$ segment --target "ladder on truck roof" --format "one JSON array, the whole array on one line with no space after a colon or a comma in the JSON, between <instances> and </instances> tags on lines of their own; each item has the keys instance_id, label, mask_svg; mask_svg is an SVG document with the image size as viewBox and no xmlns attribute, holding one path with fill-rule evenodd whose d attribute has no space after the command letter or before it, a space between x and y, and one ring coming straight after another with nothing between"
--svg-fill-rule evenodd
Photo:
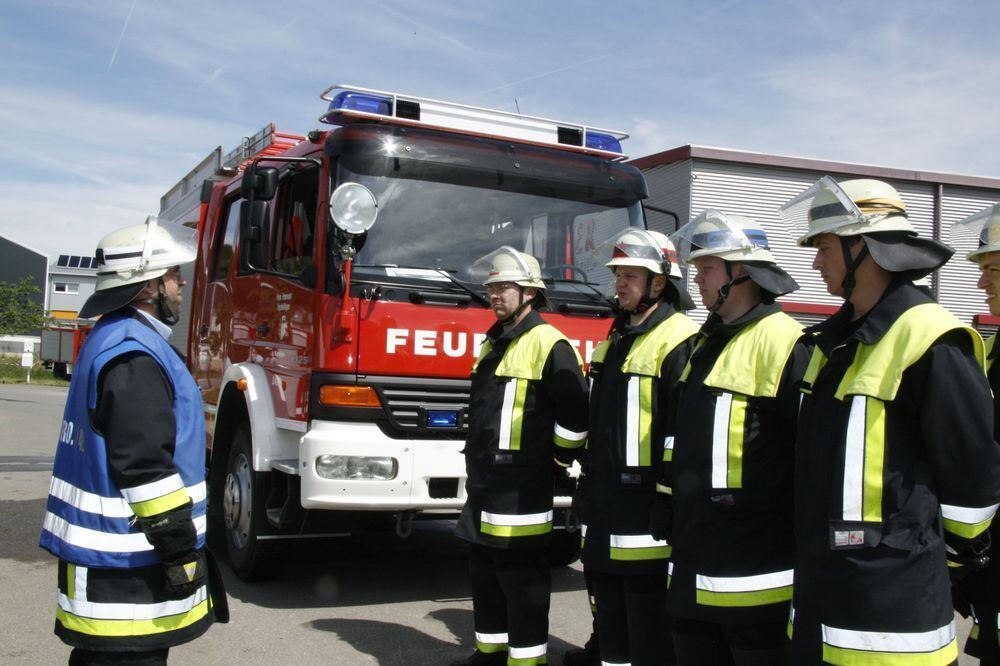
<instances>
[{"instance_id":1,"label":"ladder on truck roof","mask_svg":"<svg viewBox=\"0 0 1000 666\"><path fill-rule=\"evenodd\" d=\"M327 112L319 117L320 122L331 124L342 124L341 119L369 119L408 125L419 125L490 137L513 139L608 157L617 161L627 159L621 148L621 141L629 137L626 133L504 111L490 109L337 83L320 93L320 98L330 103Z\"/></svg>"},{"instance_id":2,"label":"ladder on truck roof","mask_svg":"<svg viewBox=\"0 0 1000 666\"><path fill-rule=\"evenodd\" d=\"M306 139L302 136L277 131L274 122L265 125L262 129L252 136L243 138L240 146L227 153L221 163L221 169L242 171L250 161L259 157L277 156Z\"/></svg>"}]
</instances>

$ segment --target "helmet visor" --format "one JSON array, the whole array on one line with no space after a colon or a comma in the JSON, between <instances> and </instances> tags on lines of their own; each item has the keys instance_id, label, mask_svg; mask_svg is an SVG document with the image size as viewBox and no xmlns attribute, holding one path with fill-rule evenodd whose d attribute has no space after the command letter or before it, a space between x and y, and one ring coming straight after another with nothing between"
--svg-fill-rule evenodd
<instances>
[{"instance_id":1,"label":"helmet visor","mask_svg":"<svg viewBox=\"0 0 1000 666\"><path fill-rule=\"evenodd\" d=\"M765 233L759 230L744 230L720 211L713 209L706 209L693 219L678 229L669 239L675 244L680 261L688 262L695 256L739 252L751 253L755 247L767 249L768 245Z\"/></svg>"},{"instance_id":2,"label":"helmet visor","mask_svg":"<svg viewBox=\"0 0 1000 666\"><path fill-rule=\"evenodd\" d=\"M608 239L595 248L594 253L600 262L605 265L616 264L615 260L637 260L652 261L658 266L662 264L664 251L654 237L646 229L634 228Z\"/></svg>"},{"instance_id":3,"label":"helmet visor","mask_svg":"<svg viewBox=\"0 0 1000 666\"><path fill-rule=\"evenodd\" d=\"M790 232L799 239L800 244L818 234L835 232L835 230L863 222L865 218L860 209L834 179L828 176L824 176L804 192L785 203L779 210L780 215Z\"/></svg>"},{"instance_id":4,"label":"helmet visor","mask_svg":"<svg viewBox=\"0 0 1000 666\"><path fill-rule=\"evenodd\" d=\"M977 239L979 247L987 245L1000 243L1000 204L995 204L984 209L953 224L950 230L950 240L952 244L967 242L971 239Z\"/></svg>"},{"instance_id":5,"label":"helmet visor","mask_svg":"<svg viewBox=\"0 0 1000 666\"><path fill-rule=\"evenodd\" d=\"M149 216L146 221L147 231L139 270L149 270L170 267L191 262L195 259L197 252L197 228L160 220L154 216Z\"/></svg>"}]
</instances>

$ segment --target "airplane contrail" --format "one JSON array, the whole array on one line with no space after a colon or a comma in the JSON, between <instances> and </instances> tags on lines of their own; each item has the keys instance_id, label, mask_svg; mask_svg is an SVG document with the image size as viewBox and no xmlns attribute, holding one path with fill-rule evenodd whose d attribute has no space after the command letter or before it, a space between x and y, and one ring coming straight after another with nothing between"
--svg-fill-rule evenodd
<instances>
[{"instance_id":1,"label":"airplane contrail","mask_svg":"<svg viewBox=\"0 0 1000 666\"><path fill-rule=\"evenodd\" d=\"M137 0L133 0L130 10L124 22L122 29L108 65L108 70L110 70L114 63L121 44L132 14L136 6Z\"/></svg>"}]
</instances>

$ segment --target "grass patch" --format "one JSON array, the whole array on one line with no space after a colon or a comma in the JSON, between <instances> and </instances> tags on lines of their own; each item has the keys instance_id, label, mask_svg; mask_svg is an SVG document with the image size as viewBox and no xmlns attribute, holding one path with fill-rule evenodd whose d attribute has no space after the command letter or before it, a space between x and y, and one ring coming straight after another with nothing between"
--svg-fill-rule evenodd
<instances>
[{"instance_id":1,"label":"grass patch","mask_svg":"<svg viewBox=\"0 0 1000 666\"><path fill-rule=\"evenodd\" d=\"M0 355L0 384L26 383L26 369L20 366L20 356ZM60 386L67 387L70 381L54 377L52 371L44 369L39 362L31 370L30 383L51 386Z\"/></svg>"}]
</instances>

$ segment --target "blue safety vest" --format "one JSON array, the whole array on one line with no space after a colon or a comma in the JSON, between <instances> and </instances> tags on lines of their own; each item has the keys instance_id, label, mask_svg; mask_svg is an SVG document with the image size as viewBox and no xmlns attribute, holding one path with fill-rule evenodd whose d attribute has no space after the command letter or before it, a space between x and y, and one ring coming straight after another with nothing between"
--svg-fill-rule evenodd
<instances>
[{"instance_id":1,"label":"blue safety vest","mask_svg":"<svg viewBox=\"0 0 1000 666\"><path fill-rule=\"evenodd\" d=\"M204 545L206 501L205 480L205 432L199 389L177 353L159 334L141 322L118 314L108 314L101 319L88 337L75 366L57 446L52 479L40 545L61 559L80 566L108 568L133 568L157 564L160 560L136 522L136 515L153 515L186 503L188 496L193 500L192 518L198 535L198 548ZM148 354L157 361L173 388L173 407L176 423L174 462L177 473L134 488L119 489L112 477L104 439L94 428L91 419L97 404L97 382L103 367L118 356L136 351Z\"/></svg>"}]
</instances>

